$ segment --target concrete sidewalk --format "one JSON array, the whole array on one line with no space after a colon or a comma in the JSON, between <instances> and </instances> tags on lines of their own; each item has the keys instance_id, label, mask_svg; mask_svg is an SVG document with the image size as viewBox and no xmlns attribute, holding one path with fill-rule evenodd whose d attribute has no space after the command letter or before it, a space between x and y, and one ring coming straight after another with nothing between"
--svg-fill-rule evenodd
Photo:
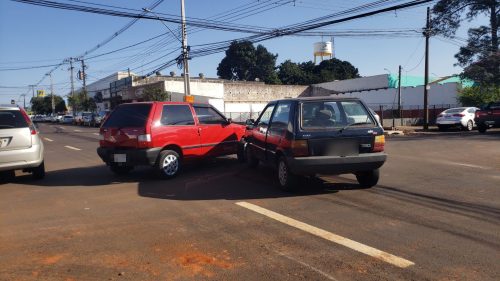
<instances>
[{"instance_id":1,"label":"concrete sidewalk","mask_svg":"<svg viewBox=\"0 0 500 281\"><path fill-rule=\"evenodd\" d=\"M409 135L418 133L419 134L435 133L440 132L437 127L438 126L429 126L429 130L424 130L422 126L403 126L389 127L385 126L384 128L386 136L387 135Z\"/></svg>"}]
</instances>

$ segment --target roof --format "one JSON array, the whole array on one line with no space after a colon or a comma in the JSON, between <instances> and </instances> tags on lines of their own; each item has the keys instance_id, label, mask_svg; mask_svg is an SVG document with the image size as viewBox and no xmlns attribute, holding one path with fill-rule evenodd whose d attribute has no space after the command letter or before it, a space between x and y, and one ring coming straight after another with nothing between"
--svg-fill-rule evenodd
<instances>
[{"instance_id":1,"label":"roof","mask_svg":"<svg viewBox=\"0 0 500 281\"><path fill-rule=\"evenodd\" d=\"M442 85L448 83L458 83L462 85L462 87L470 87L474 85L473 81L465 79L461 79L459 76L455 75L456 76L438 77L429 77L429 83ZM415 76L401 75L401 87L413 87L424 86L425 82L424 76ZM398 74L388 74L388 88L398 88Z\"/></svg>"},{"instance_id":2,"label":"roof","mask_svg":"<svg viewBox=\"0 0 500 281\"><path fill-rule=\"evenodd\" d=\"M382 75L378 75L338 81L334 81L316 84L311 85L314 87L321 88L326 90L331 93L339 93L356 92L386 89L393 89L398 88L399 78L397 74L384 74ZM429 77L429 83L433 83L441 85L448 83L457 83L462 85L462 87L470 87L474 85L474 82L470 80L462 79L458 76L441 77ZM415 76L401 75L401 87L416 87L424 85L425 80L423 76Z\"/></svg>"},{"instance_id":3,"label":"roof","mask_svg":"<svg viewBox=\"0 0 500 281\"><path fill-rule=\"evenodd\" d=\"M287 98L275 100L272 101L284 101L288 100L293 101L317 101L326 100L330 101L343 100L341 101L350 100L360 100L360 99L356 97L336 96L318 96L314 97L303 97L291 98Z\"/></svg>"},{"instance_id":4,"label":"roof","mask_svg":"<svg viewBox=\"0 0 500 281\"><path fill-rule=\"evenodd\" d=\"M3 109L15 109L20 110L20 107L16 105L8 104L0 104L0 108Z\"/></svg>"}]
</instances>

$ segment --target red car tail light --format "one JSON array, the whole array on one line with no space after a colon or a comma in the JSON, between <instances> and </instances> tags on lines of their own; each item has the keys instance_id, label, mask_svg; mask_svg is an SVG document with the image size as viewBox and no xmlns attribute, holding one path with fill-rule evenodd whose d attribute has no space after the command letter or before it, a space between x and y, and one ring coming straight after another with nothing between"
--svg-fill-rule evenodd
<instances>
[{"instance_id":1,"label":"red car tail light","mask_svg":"<svg viewBox=\"0 0 500 281\"><path fill-rule=\"evenodd\" d=\"M373 152L382 152L384 151L385 143L385 136L383 135L378 135L380 136L375 136L375 139L373 148Z\"/></svg>"},{"instance_id":2,"label":"red car tail light","mask_svg":"<svg viewBox=\"0 0 500 281\"><path fill-rule=\"evenodd\" d=\"M22 109L20 110L24 118L30 129L31 135L36 135L37 133L36 129L34 125L29 117L26 112Z\"/></svg>"},{"instance_id":3,"label":"red car tail light","mask_svg":"<svg viewBox=\"0 0 500 281\"><path fill-rule=\"evenodd\" d=\"M305 156L309 156L309 153L308 144L307 140L295 140L291 142L291 147L293 156L298 157Z\"/></svg>"},{"instance_id":4,"label":"red car tail light","mask_svg":"<svg viewBox=\"0 0 500 281\"><path fill-rule=\"evenodd\" d=\"M466 115L461 113L459 114L453 114L454 117L463 117Z\"/></svg>"},{"instance_id":5,"label":"red car tail light","mask_svg":"<svg viewBox=\"0 0 500 281\"><path fill-rule=\"evenodd\" d=\"M149 147L151 144L151 134L144 134L142 135L137 135L138 147L144 148L142 147Z\"/></svg>"}]
</instances>

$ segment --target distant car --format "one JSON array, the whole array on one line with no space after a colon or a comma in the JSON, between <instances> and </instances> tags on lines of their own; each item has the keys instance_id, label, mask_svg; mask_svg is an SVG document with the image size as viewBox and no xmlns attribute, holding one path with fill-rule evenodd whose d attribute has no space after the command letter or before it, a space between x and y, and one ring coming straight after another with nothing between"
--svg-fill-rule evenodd
<instances>
[{"instance_id":1,"label":"distant car","mask_svg":"<svg viewBox=\"0 0 500 281\"><path fill-rule=\"evenodd\" d=\"M21 170L31 172L35 179L40 179L45 176L44 157L44 148L43 143L35 126L32 121L23 109L19 107L11 105L0 105L0 172L1 176L11 177L15 175L15 170Z\"/></svg>"},{"instance_id":2,"label":"distant car","mask_svg":"<svg viewBox=\"0 0 500 281\"><path fill-rule=\"evenodd\" d=\"M73 124L74 120L74 117L71 115L67 115L63 116L60 123L65 124Z\"/></svg>"},{"instance_id":3,"label":"distant car","mask_svg":"<svg viewBox=\"0 0 500 281\"><path fill-rule=\"evenodd\" d=\"M101 126L101 125L108 116L110 113L109 109L104 111L101 111L93 116L93 122L92 126L97 126L97 127Z\"/></svg>"},{"instance_id":4,"label":"distant car","mask_svg":"<svg viewBox=\"0 0 500 281\"><path fill-rule=\"evenodd\" d=\"M53 115L50 121L53 123L58 123L60 120L64 115L65 114L57 114Z\"/></svg>"},{"instance_id":5,"label":"distant car","mask_svg":"<svg viewBox=\"0 0 500 281\"><path fill-rule=\"evenodd\" d=\"M482 108L481 110L477 110L475 115L475 119L474 119L477 124L478 131L481 133L485 133L489 128L494 127L500 127L500 101L496 102L492 102Z\"/></svg>"},{"instance_id":6,"label":"distant car","mask_svg":"<svg viewBox=\"0 0 500 281\"><path fill-rule=\"evenodd\" d=\"M79 112L74 116L74 120L73 123L77 125L84 125L84 120L82 119L86 116L92 116L93 113L91 112Z\"/></svg>"},{"instance_id":7,"label":"distant car","mask_svg":"<svg viewBox=\"0 0 500 281\"><path fill-rule=\"evenodd\" d=\"M452 108L444 111L440 113L437 117L436 124L438 127L438 129L442 131L452 127L458 127L464 130L471 131L475 127L475 123L474 119L475 117L475 113L478 108L474 107L461 107L457 108Z\"/></svg>"},{"instance_id":8,"label":"distant car","mask_svg":"<svg viewBox=\"0 0 500 281\"><path fill-rule=\"evenodd\" d=\"M385 140L383 128L377 123L373 114L363 102L356 98L344 98L323 97L319 98L300 98L279 100L268 103L257 120L247 119L246 133L241 143L248 166L254 168L260 163L277 170L277 182L282 189L289 190L296 186L300 177L305 176L346 174L350 173L355 175L360 185L367 188L376 185L379 179L379 169L384 163L387 157L384 152Z\"/></svg>"},{"instance_id":9,"label":"distant car","mask_svg":"<svg viewBox=\"0 0 500 281\"><path fill-rule=\"evenodd\" d=\"M90 114L92 115L84 115L82 119L82 125L85 126L95 126L94 123L94 121L95 113Z\"/></svg>"},{"instance_id":10,"label":"distant car","mask_svg":"<svg viewBox=\"0 0 500 281\"><path fill-rule=\"evenodd\" d=\"M38 114L34 116L32 120L34 122L43 122L45 117L44 115L40 115Z\"/></svg>"}]
</instances>

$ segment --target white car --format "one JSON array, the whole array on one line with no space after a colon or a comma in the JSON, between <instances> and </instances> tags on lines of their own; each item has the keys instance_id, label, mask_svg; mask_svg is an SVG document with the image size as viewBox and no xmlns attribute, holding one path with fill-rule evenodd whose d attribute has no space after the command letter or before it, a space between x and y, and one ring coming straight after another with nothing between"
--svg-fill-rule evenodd
<instances>
[{"instance_id":1,"label":"white car","mask_svg":"<svg viewBox=\"0 0 500 281\"><path fill-rule=\"evenodd\" d=\"M439 129L440 130L444 130L451 127L458 127L468 131L471 131L475 126L474 117L475 119L475 113L478 108L474 107L460 107L458 108L452 108L444 111L440 113L437 117L436 123Z\"/></svg>"}]
</instances>

